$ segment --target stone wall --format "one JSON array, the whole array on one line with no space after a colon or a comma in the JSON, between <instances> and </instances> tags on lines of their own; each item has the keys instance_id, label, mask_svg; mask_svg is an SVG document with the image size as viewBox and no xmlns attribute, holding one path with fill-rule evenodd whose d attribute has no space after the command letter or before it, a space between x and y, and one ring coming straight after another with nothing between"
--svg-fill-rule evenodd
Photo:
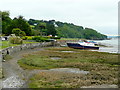
<instances>
[{"instance_id":1,"label":"stone wall","mask_svg":"<svg viewBox=\"0 0 120 90\"><path fill-rule=\"evenodd\" d=\"M23 44L18 46L10 47L4 49L0 51L0 53L2 53L3 60L5 55L6 57L7 53L9 55L13 55L11 54L16 53L22 50L31 49L39 47L41 48L41 47L54 46L53 43L49 42L44 42L40 43L35 43Z\"/></svg>"}]
</instances>

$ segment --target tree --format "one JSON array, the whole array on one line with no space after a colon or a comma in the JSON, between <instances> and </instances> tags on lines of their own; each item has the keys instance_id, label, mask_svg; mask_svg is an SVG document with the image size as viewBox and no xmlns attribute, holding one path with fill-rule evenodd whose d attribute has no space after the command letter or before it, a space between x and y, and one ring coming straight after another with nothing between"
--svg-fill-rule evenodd
<instances>
[{"instance_id":1,"label":"tree","mask_svg":"<svg viewBox=\"0 0 120 90\"><path fill-rule=\"evenodd\" d=\"M51 20L47 21L43 20L39 20L31 19L27 22L29 22L29 24L34 25L35 28L34 28L36 31L40 31L41 35L53 35L53 36L57 34L57 36L67 38L77 38L92 39L105 39L108 37L104 35L97 32L97 31L90 28L85 28L85 30L83 26L74 25L73 23L64 23L59 21ZM53 26L55 25L58 27Z\"/></svg>"},{"instance_id":2,"label":"tree","mask_svg":"<svg viewBox=\"0 0 120 90\"><path fill-rule=\"evenodd\" d=\"M25 32L27 36L28 34L28 36L32 35L32 29L28 23L23 17L24 16L20 16L18 17L13 19L12 26L12 28L18 28Z\"/></svg>"},{"instance_id":3,"label":"tree","mask_svg":"<svg viewBox=\"0 0 120 90\"><path fill-rule=\"evenodd\" d=\"M32 34L33 36L37 36L41 35L40 31L36 30L32 30Z\"/></svg>"},{"instance_id":4,"label":"tree","mask_svg":"<svg viewBox=\"0 0 120 90\"><path fill-rule=\"evenodd\" d=\"M46 35L46 23L39 21L37 25L36 24L35 29L39 31L41 35L42 37L42 35Z\"/></svg>"},{"instance_id":5,"label":"tree","mask_svg":"<svg viewBox=\"0 0 120 90\"><path fill-rule=\"evenodd\" d=\"M12 22L12 19L8 16L10 15L8 11L2 11L4 12L0 11L0 13L2 16L2 33L8 35L12 33L12 29L10 29L10 26Z\"/></svg>"},{"instance_id":6,"label":"tree","mask_svg":"<svg viewBox=\"0 0 120 90\"><path fill-rule=\"evenodd\" d=\"M19 36L26 36L26 33L24 31L20 31L19 34Z\"/></svg>"},{"instance_id":7,"label":"tree","mask_svg":"<svg viewBox=\"0 0 120 90\"><path fill-rule=\"evenodd\" d=\"M19 33L22 31L18 28L14 28L12 31L12 33L16 35L17 36L19 36Z\"/></svg>"},{"instance_id":8,"label":"tree","mask_svg":"<svg viewBox=\"0 0 120 90\"><path fill-rule=\"evenodd\" d=\"M46 31L48 36L49 35L55 36L57 32L56 31L55 26L52 24L47 24L46 27L47 31Z\"/></svg>"},{"instance_id":9,"label":"tree","mask_svg":"<svg viewBox=\"0 0 120 90\"><path fill-rule=\"evenodd\" d=\"M25 36L26 34L26 33L18 28L14 28L12 31L12 33L16 35L17 36Z\"/></svg>"}]
</instances>

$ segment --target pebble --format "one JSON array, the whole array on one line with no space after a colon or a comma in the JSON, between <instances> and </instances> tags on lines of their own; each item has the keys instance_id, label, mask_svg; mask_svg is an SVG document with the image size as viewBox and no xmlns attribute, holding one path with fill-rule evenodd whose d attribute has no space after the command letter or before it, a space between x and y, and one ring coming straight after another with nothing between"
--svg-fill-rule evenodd
<instances>
[{"instance_id":1,"label":"pebble","mask_svg":"<svg viewBox=\"0 0 120 90\"><path fill-rule=\"evenodd\" d=\"M5 88L19 88L23 86L25 82L22 80L16 75L14 76L12 76L8 78L1 83L3 84L2 87Z\"/></svg>"}]
</instances>

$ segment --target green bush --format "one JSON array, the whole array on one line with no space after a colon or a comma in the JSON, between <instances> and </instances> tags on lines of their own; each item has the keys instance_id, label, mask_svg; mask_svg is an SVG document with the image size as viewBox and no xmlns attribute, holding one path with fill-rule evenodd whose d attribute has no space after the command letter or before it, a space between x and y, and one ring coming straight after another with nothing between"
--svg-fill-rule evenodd
<instances>
[{"instance_id":1,"label":"green bush","mask_svg":"<svg viewBox=\"0 0 120 90\"><path fill-rule=\"evenodd\" d=\"M33 36L27 36L27 40L33 40L32 37Z\"/></svg>"},{"instance_id":2,"label":"green bush","mask_svg":"<svg viewBox=\"0 0 120 90\"><path fill-rule=\"evenodd\" d=\"M25 40L32 40L32 36L23 36L22 39Z\"/></svg>"},{"instance_id":3,"label":"green bush","mask_svg":"<svg viewBox=\"0 0 120 90\"><path fill-rule=\"evenodd\" d=\"M19 34L19 36L26 36L26 33L24 31L20 31Z\"/></svg>"},{"instance_id":4,"label":"green bush","mask_svg":"<svg viewBox=\"0 0 120 90\"><path fill-rule=\"evenodd\" d=\"M9 42L12 44L22 44L23 42L23 40L18 36L13 35L9 38Z\"/></svg>"},{"instance_id":5,"label":"green bush","mask_svg":"<svg viewBox=\"0 0 120 90\"><path fill-rule=\"evenodd\" d=\"M41 42L48 41L48 38L39 36L35 36L31 39L34 40L37 42Z\"/></svg>"},{"instance_id":6,"label":"green bush","mask_svg":"<svg viewBox=\"0 0 120 90\"><path fill-rule=\"evenodd\" d=\"M27 36L23 36L22 38L23 40L27 40Z\"/></svg>"},{"instance_id":7,"label":"green bush","mask_svg":"<svg viewBox=\"0 0 120 90\"><path fill-rule=\"evenodd\" d=\"M27 34L25 32L18 28L13 28L12 33L16 35L17 36L25 36Z\"/></svg>"}]
</instances>

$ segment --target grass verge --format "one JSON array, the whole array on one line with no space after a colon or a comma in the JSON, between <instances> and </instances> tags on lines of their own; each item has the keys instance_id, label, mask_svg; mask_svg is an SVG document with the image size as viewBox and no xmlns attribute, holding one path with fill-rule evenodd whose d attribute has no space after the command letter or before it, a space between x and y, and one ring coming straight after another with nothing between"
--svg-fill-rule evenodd
<instances>
[{"instance_id":1,"label":"grass verge","mask_svg":"<svg viewBox=\"0 0 120 90\"><path fill-rule=\"evenodd\" d=\"M0 41L0 49L7 48L8 47L20 45L21 44L10 44L9 41ZM32 43L37 43L39 42L35 42L23 41L23 44Z\"/></svg>"},{"instance_id":2,"label":"grass verge","mask_svg":"<svg viewBox=\"0 0 120 90\"><path fill-rule=\"evenodd\" d=\"M4 56L4 60L8 60L12 59L12 56L7 54L7 55Z\"/></svg>"},{"instance_id":3,"label":"grass verge","mask_svg":"<svg viewBox=\"0 0 120 90\"><path fill-rule=\"evenodd\" d=\"M4 77L2 68L0 68L0 79L2 79Z\"/></svg>"}]
</instances>

